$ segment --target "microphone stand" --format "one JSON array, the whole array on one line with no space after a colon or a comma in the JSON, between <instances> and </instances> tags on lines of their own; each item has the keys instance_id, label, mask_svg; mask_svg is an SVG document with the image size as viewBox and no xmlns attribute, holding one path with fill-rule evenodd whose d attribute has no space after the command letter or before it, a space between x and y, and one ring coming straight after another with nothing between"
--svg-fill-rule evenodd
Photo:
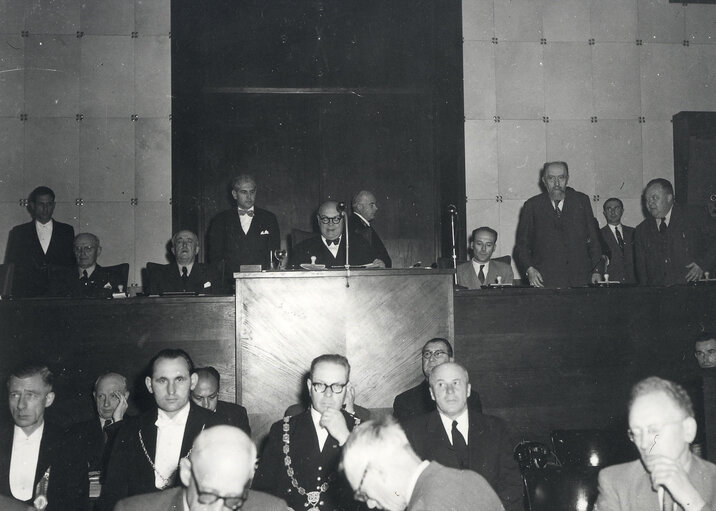
<instances>
[{"instance_id":1,"label":"microphone stand","mask_svg":"<svg viewBox=\"0 0 716 511\"><path fill-rule=\"evenodd\" d=\"M349 242L349 221L348 216L345 210L345 207L341 208L341 202L338 207L340 208L340 214L344 217L345 241L345 259L346 281L346 288L350 287L349 281L350 275L349 252L350 245Z\"/></svg>"},{"instance_id":2,"label":"microphone stand","mask_svg":"<svg viewBox=\"0 0 716 511\"><path fill-rule=\"evenodd\" d=\"M456 232L455 221L456 211L453 205L447 209L450 215L451 231L452 257L451 255L453 270L457 268L456 238ZM456 271L453 277L454 283L456 285L458 284Z\"/></svg>"}]
</instances>

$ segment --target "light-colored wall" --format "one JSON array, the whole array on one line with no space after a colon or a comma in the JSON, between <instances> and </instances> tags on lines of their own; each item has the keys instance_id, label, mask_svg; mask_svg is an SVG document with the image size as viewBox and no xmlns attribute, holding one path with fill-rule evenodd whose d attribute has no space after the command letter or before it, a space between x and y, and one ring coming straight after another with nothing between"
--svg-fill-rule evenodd
<instances>
[{"instance_id":1,"label":"light-colored wall","mask_svg":"<svg viewBox=\"0 0 716 511\"><path fill-rule=\"evenodd\" d=\"M524 200L538 193L538 172L544 161L565 160L570 166L570 185L594 198L592 205L601 226L605 223L602 213L603 200L615 195L625 203L624 224L634 226L642 220L640 197L644 184L656 176L673 180L672 116L678 112L716 110L716 5L669 4L667 0L463 0L463 10L467 224L468 230L486 223L500 231L496 255L512 253L519 212Z\"/></svg>"},{"instance_id":2,"label":"light-colored wall","mask_svg":"<svg viewBox=\"0 0 716 511\"><path fill-rule=\"evenodd\" d=\"M141 267L148 261L164 261L165 243L171 235L171 99L170 0L0 0L0 254L4 255L8 232L13 225L31 220L21 202L36 185L49 185L57 195L56 219L73 225L76 232L92 232L100 236L103 249L99 264L131 263L129 283L138 282Z\"/></svg>"}]
</instances>

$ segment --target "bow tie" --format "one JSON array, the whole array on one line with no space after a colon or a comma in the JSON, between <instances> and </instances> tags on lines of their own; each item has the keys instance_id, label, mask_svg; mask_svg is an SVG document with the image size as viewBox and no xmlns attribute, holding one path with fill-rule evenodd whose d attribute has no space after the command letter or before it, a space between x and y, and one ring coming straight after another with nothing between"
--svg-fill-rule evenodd
<instances>
[{"instance_id":1,"label":"bow tie","mask_svg":"<svg viewBox=\"0 0 716 511\"><path fill-rule=\"evenodd\" d=\"M339 245L340 241L340 237L332 240L325 239L326 243L329 247L334 244L337 246Z\"/></svg>"},{"instance_id":2,"label":"bow tie","mask_svg":"<svg viewBox=\"0 0 716 511\"><path fill-rule=\"evenodd\" d=\"M239 215L241 216L248 215L249 217L253 217L254 215L254 211L249 209L249 210L238 208Z\"/></svg>"}]
</instances>

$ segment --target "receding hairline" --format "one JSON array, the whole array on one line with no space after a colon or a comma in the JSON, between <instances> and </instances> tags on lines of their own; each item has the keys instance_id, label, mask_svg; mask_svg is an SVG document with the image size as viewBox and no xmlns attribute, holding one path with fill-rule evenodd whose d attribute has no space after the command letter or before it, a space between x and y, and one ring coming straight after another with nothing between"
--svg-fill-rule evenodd
<instances>
[{"instance_id":1,"label":"receding hairline","mask_svg":"<svg viewBox=\"0 0 716 511\"><path fill-rule=\"evenodd\" d=\"M191 235L194 241L198 244L198 237L194 232L190 230L185 229L177 232L172 236L172 244L175 244L175 239L184 233L187 233Z\"/></svg>"},{"instance_id":2,"label":"receding hairline","mask_svg":"<svg viewBox=\"0 0 716 511\"><path fill-rule=\"evenodd\" d=\"M95 247L99 247L100 245L100 241L98 237L94 234L92 233L80 233L75 236L73 243L73 245L79 242L82 237L86 237L91 239Z\"/></svg>"},{"instance_id":3,"label":"receding hairline","mask_svg":"<svg viewBox=\"0 0 716 511\"><path fill-rule=\"evenodd\" d=\"M322 215L324 210L330 207L333 207L337 212L338 206L338 202L333 200L329 200L324 202L319 206L318 211L318 216Z\"/></svg>"},{"instance_id":4,"label":"receding hairline","mask_svg":"<svg viewBox=\"0 0 716 511\"><path fill-rule=\"evenodd\" d=\"M428 378L428 383L431 384L436 377L434 376L439 369L443 367L442 371L446 368L455 367L461 369L465 377L465 382L466 384L470 383L468 370L463 366L455 362L447 362L437 366L433 368Z\"/></svg>"},{"instance_id":5,"label":"receding hairline","mask_svg":"<svg viewBox=\"0 0 716 511\"><path fill-rule=\"evenodd\" d=\"M361 203L365 201L369 201L368 197L372 197L375 202L375 195L371 192L367 190L361 190L355 194L352 200L352 205L354 206Z\"/></svg>"},{"instance_id":6,"label":"receding hairline","mask_svg":"<svg viewBox=\"0 0 716 511\"><path fill-rule=\"evenodd\" d=\"M253 176L246 174L240 174L232 179L231 186L232 184L232 189L235 189L242 184L247 183L253 184L257 188L257 183Z\"/></svg>"},{"instance_id":7,"label":"receding hairline","mask_svg":"<svg viewBox=\"0 0 716 511\"><path fill-rule=\"evenodd\" d=\"M107 372L109 373L100 374L94 382L94 391L97 392L97 388L102 381L108 378L116 378L121 381L125 391L128 390L127 385L127 379L122 375L118 373L112 372Z\"/></svg>"}]
</instances>

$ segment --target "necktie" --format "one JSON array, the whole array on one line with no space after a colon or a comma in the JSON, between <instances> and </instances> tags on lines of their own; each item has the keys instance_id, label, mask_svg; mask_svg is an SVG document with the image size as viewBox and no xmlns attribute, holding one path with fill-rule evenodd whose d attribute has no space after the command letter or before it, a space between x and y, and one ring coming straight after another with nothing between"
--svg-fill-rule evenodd
<instances>
[{"instance_id":1,"label":"necktie","mask_svg":"<svg viewBox=\"0 0 716 511\"><path fill-rule=\"evenodd\" d=\"M182 283L183 287L185 292L188 281L188 270L186 266L182 266L181 273L182 271L182 277L181 275Z\"/></svg>"},{"instance_id":2,"label":"necktie","mask_svg":"<svg viewBox=\"0 0 716 511\"><path fill-rule=\"evenodd\" d=\"M618 226L616 226L615 229L616 238L618 242L618 244L622 252L624 252L625 245L624 240L621 234L620 230Z\"/></svg>"},{"instance_id":3,"label":"necktie","mask_svg":"<svg viewBox=\"0 0 716 511\"><path fill-rule=\"evenodd\" d=\"M254 211L252 210L247 210L239 208L238 211L240 216L248 215L249 217L253 217L254 215Z\"/></svg>"},{"instance_id":4,"label":"necktie","mask_svg":"<svg viewBox=\"0 0 716 511\"><path fill-rule=\"evenodd\" d=\"M337 246L339 245L340 239L341 238L335 238L337 239L330 240L326 239L326 242L327 246L330 246L334 244Z\"/></svg>"},{"instance_id":5,"label":"necktie","mask_svg":"<svg viewBox=\"0 0 716 511\"><path fill-rule=\"evenodd\" d=\"M668 225L667 227L667 225L665 217L663 218L661 218L661 222L659 228L659 232L663 234L666 233Z\"/></svg>"},{"instance_id":6,"label":"necktie","mask_svg":"<svg viewBox=\"0 0 716 511\"><path fill-rule=\"evenodd\" d=\"M455 419L452 423L452 431L453 447L455 451L458 462L461 469L468 468L468 452L467 445L465 439L457 427L458 423Z\"/></svg>"},{"instance_id":7,"label":"necktie","mask_svg":"<svg viewBox=\"0 0 716 511\"><path fill-rule=\"evenodd\" d=\"M485 280L484 267L486 265L482 264L479 267L479 269L478 278L481 285L484 284Z\"/></svg>"},{"instance_id":8,"label":"necktie","mask_svg":"<svg viewBox=\"0 0 716 511\"><path fill-rule=\"evenodd\" d=\"M83 270L82 272L82 276L80 279L80 280L85 286L88 285L88 274L86 270Z\"/></svg>"},{"instance_id":9,"label":"necktie","mask_svg":"<svg viewBox=\"0 0 716 511\"><path fill-rule=\"evenodd\" d=\"M105 442L106 442L108 438L107 431L107 427L113 423L113 419L111 418L107 419L106 419L104 423L103 430Z\"/></svg>"},{"instance_id":10,"label":"necktie","mask_svg":"<svg viewBox=\"0 0 716 511\"><path fill-rule=\"evenodd\" d=\"M559 207L559 203L562 201L556 200L554 202L554 206L556 214L558 218L561 217L561 211Z\"/></svg>"}]
</instances>

